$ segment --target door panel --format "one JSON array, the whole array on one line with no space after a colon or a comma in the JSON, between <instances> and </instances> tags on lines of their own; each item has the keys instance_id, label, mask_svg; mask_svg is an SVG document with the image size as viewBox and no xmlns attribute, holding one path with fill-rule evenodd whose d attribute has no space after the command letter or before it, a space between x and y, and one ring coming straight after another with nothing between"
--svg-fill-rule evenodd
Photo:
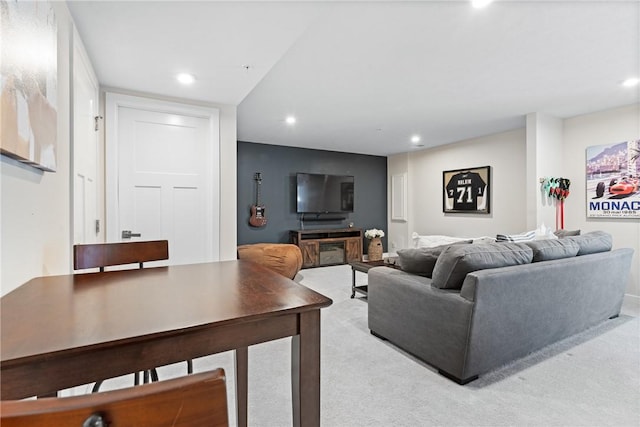
<instances>
[{"instance_id":1,"label":"door panel","mask_svg":"<svg viewBox=\"0 0 640 427\"><path fill-rule=\"evenodd\" d=\"M206 248L205 242L201 239L194 239L192 236L201 234L198 225L204 223L204 211L200 206L199 200L200 198L197 188L184 188L174 188L173 197L175 207L185 211L182 213L176 212L173 216L173 228L174 232L173 243L176 253L175 261L178 263L185 263L191 260L187 258L183 258L183 254L187 254L190 250L199 253L204 252Z\"/></svg>"},{"instance_id":2,"label":"door panel","mask_svg":"<svg viewBox=\"0 0 640 427\"><path fill-rule=\"evenodd\" d=\"M167 239L169 243L169 263L178 264L218 260L218 197L217 157L218 147L217 132L213 132L212 120L217 125L217 117L171 111L141 102L131 102L130 97L126 97L126 102L107 101L115 115L114 138L107 138L107 153L114 153L115 162L108 166L109 173L116 175L117 179L107 179L115 184L116 191L107 191L115 201L114 215L108 215L109 238L118 241ZM122 239L122 230L128 230L141 235L130 239Z\"/></svg>"},{"instance_id":3,"label":"door panel","mask_svg":"<svg viewBox=\"0 0 640 427\"><path fill-rule=\"evenodd\" d=\"M316 242L302 242L299 246L301 250L303 259L303 267L314 267L319 265L319 244L316 240Z\"/></svg>"},{"instance_id":4,"label":"door panel","mask_svg":"<svg viewBox=\"0 0 640 427\"><path fill-rule=\"evenodd\" d=\"M361 242L360 238L356 239L345 239L346 247L346 258L348 263L358 261L362 261L362 253Z\"/></svg>"}]
</instances>

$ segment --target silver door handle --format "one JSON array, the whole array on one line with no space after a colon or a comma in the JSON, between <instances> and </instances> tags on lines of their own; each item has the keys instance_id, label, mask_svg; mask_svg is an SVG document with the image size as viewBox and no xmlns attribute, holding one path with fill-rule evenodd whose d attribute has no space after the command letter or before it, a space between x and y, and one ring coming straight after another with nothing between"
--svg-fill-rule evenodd
<instances>
[{"instance_id":1,"label":"silver door handle","mask_svg":"<svg viewBox=\"0 0 640 427\"><path fill-rule=\"evenodd\" d=\"M141 234L139 233L133 233L129 230L123 230L122 233L122 238L124 239L128 239L132 237L141 237Z\"/></svg>"}]
</instances>

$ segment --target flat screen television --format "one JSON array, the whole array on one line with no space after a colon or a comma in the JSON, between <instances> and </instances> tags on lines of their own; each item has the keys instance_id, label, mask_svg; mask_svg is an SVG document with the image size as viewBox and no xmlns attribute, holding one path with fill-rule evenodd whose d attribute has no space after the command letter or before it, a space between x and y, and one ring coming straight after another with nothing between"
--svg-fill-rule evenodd
<instances>
[{"instance_id":1,"label":"flat screen television","mask_svg":"<svg viewBox=\"0 0 640 427\"><path fill-rule=\"evenodd\" d=\"M354 208L354 176L299 173L297 175L297 213L344 213L353 212Z\"/></svg>"}]
</instances>

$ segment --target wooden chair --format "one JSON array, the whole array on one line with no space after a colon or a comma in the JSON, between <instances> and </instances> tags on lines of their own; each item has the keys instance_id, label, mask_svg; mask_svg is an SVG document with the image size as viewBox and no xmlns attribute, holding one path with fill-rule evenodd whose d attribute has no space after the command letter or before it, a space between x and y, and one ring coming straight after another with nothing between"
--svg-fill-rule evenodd
<instances>
[{"instance_id":1,"label":"wooden chair","mask_svg":"<svg viewBox=\"0 0 640 427\"><path fill-rule=\"evenodd\" d=\"M0 426L8 427L63 426L91 427L106 426L116 427L121 426L228 426L228 413L225 372L221 367L215 370L140 386L94 394L61 398L45 398L33 400L7 401L0 402Z\"/></svg>"},{"instance_id":2,"label":"wooden chair","mask_svg":"<svg viewBox=\"0 0 640 427\"><path fill-rule=\"evenodd\" d=\"M74 270L78 270L94 268L99 268L100 273L104 271L106 267L133 264L139 264L139 268L143 268L144 262L167 260L169 257L167 240L157 240L155 241L147 241L120 243L110 243L82 244L74 245ZM158 381L158 378L156 369L152 369L143 373L143 384L152 381ZM187 360L187 374L193 373L193 365L191 360ZM102 384L103 380L98 380L94 386L92 392L97 392ZM134 381L134 385L139 385L139 380L138 373L135 373Z\"/></svg>"},{"instance_id":3,"label":"wooden chair","mask_svg":"<svg viewBox=\"0 0 640 427\"><path fill-rule=\"evenodd\" d=\"M139 268L143 268L143 263L152 261L167 260L169 257L167 240L159 240L155 241L148 241L121 243L110 243L82 244L74 245L74 270L97 268L102 272L105 267L120 265L135 264L139 264Z\"/></svg>"}]
</instances>

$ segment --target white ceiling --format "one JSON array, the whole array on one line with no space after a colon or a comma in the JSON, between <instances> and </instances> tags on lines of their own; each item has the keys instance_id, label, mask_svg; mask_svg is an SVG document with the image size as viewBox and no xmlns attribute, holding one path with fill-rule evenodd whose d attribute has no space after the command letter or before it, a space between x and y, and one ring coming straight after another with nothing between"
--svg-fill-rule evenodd
<instances>
[{"instance_id":1,"label":"white ceiling","mask_svg":"<svg viewBox=\"0 0 640 427\"><path fill-rule=\"evenodd\" d=\"M526 113L541 112L563 118L640 102L640 88L621 88L623 79L640 75L640 0L525 1L498 0L484 10L473 9L467 0L453 1L324 1L189 2L185 1L69 1L69 7L102 85L197 101L238 105L238 140L377 155L386 155L427 148L524 126ZM198 80L190 87L179 86L174 75L182 71L192 72ZM298 117L295 126L285 125L284 118L291 113ZM422 147L413 146L409 137L420 134Z\"/></svg>"}]
</instances>

